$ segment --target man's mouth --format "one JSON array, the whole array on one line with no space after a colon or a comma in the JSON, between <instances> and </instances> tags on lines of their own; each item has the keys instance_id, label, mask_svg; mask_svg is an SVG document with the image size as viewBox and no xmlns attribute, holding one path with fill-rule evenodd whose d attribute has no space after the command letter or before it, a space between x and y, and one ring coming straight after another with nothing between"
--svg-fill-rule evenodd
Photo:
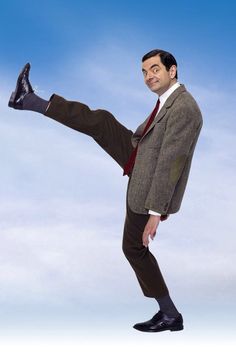
<instances>
[{"instance_id":1,"label":"man's mouth","mask_svg":"<svg viewBox=\"0 0 236 354\"><path fill-rule=\"evenodd\" d=\"M151 86L159 82L157 81L151 81L153 82L149 82L148 85Z\"/></svg>"}]
</instances>

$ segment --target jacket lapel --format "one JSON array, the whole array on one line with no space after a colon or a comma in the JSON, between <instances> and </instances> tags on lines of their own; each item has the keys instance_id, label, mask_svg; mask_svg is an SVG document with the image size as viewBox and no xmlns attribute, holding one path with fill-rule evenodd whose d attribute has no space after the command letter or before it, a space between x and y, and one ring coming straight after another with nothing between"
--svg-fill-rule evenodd
<instances>
[{"instance_id":1,"label":"jacket lapel","mask_svg":"<svg viewBox=\"0 0 236 354\"><path fill-rule=\"evenodd\" d=\"M180 94L186 91L185 87L181 83L181 86L176 89L168 98L163 106L154 119L152 123L145 134L144 135L140 140L141 141L149 132L165 115L169 107L171 107L173 103Z\"/></svg>"}]
</instances>

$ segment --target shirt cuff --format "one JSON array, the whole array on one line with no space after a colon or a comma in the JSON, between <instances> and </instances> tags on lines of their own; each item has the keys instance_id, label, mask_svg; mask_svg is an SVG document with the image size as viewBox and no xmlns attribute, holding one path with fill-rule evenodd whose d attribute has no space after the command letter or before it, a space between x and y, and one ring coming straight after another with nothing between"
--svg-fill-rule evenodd
<instances>
[{"instance_id":1,"label":"shirt cuff","mask_svg":"<svg viewBox=\"0 0 236 354\"><path fill-rule=\"evenodd\" d=\"M151 210L150 209L148 213L152 215L159 216L161 216L161 214Z\"/></svg>"}]
</instances>

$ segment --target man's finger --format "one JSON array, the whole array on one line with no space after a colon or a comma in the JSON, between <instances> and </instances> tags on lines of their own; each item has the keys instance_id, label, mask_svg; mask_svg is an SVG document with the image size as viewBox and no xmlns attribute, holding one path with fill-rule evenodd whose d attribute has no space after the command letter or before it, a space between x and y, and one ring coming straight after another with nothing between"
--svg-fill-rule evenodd
<instances>
[{"instance_id":1,"label":"man's finger","mask_svg":"<svg viewBox=\"0 0 236 354\"><path fill-rule=\"evenodd\" d=\"M146 248L148 246L149 242L149 234L143 234L143 244Z\"/></svg>"}]
</instances>

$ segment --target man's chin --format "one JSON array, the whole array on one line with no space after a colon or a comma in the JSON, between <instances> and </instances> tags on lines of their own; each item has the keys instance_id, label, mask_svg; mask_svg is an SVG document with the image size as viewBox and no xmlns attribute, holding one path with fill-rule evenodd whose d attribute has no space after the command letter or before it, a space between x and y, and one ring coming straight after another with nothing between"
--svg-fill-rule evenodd
<instances>
[{"instance_id":1,"label":"man's chin","mask_svg":"<svg viewBox=\"0 0 236 354\"><path fill-rule=\"evenodd\" d=\"M157 87L152 86L148 88L154 93L158 94L158 90L159 91Z\"/></svg>"},{"instance_id":2,"label":"man's chin","mask_svg":"<svg viewBox=\"0 0 236 354\"><path fill-rule=\"evenodd\" d=\"M151 91L156 93L160 88L159 84L157 83L156 83L152 85L148 85L148 86Z\"/></svg>"}]
</instances>

